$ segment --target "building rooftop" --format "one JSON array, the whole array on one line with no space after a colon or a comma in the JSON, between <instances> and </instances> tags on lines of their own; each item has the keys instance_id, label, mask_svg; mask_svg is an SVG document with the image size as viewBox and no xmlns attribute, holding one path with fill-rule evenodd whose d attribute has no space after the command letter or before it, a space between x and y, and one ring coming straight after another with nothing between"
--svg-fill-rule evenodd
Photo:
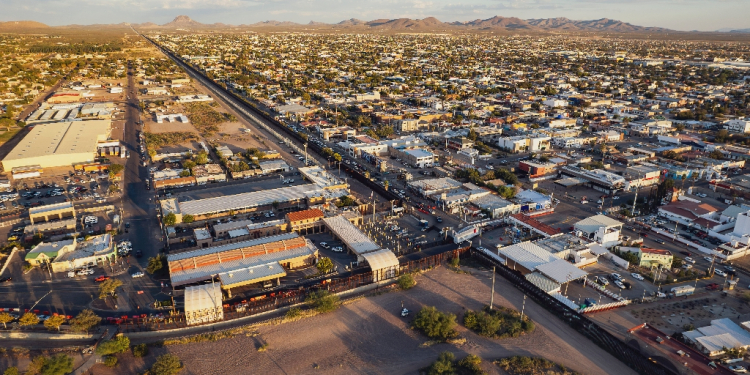
<instances>
[{"instance_id":1,"label":"building rooftop","mask_svg":"<svg viewBox=\"0 0 750 375\"><path fill-rule=\"evenodd\" d=\"M294 222L298 221L324 217L324 213L320 209L314 208L313 209L291 212L287 214L287 217L290 222Z\"/></svg>"},{"instance_id":2,"label":"building rooftop","mask_svg":"<svg viewBox=\"0 0 750 375\"><path fill-rule=\"evenodd\" d=\"M672 255L671 251L661 249L657 249L641 247L640 250L643 253L655 254L660 255Z\"/></svg>"},{"instance_id":3,"label":"building rooftop","mask_svg":"<svg viewBox=\"0 0 750 375\"><path fill-rule=\"evenodd\" d=\"M322 219L334 235L344 242L348 248L358 255L372 251L382 249L379 245L374 242L342 215Z\"/></svg>"},{"instance_id":4,"label":"building rooftop","mask_svg":"<svg viewBox=\"0 0 750 375\"><path fill-rule=\"evenodd\" d=\"M220 284L216 283L185 287L184 294L184 308L185 312L192 312L210 309L222 308L222 294Z\"/></svg>"},{"instance_id":5,"label":"building rooftop","mask_svg":"<svg viewBox=\"0 0 750 375\"><path fill-rule=\"evenodd\" d=\"M69 209L71 210L75 208L74 207L72 202L62 202L58 203L52 204L42 206L29 208L29 215L33 215L42 214L46 212L53 212L53 211Z\"/></svg>"},{"instance_id":6,"label":"building rooftop","mask_svg":"<svg viewBox=\"0 0 750 375\"><path fill-rule=\"evenodd\" d=\"M51 157L55 155L71 154L92 153L92 157L97 148L97 144L101 141L106 141L110 133L111 120L90 120L88 121L76 121L36 125L8 154L3 160L7 161L40 157Z\"/></svg>"}]
</instances>

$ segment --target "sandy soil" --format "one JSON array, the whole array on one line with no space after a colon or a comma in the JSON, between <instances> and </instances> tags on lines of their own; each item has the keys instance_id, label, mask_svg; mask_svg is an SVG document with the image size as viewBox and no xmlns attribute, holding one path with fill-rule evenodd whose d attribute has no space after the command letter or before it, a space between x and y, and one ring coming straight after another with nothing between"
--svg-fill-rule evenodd
<instances>
[{"instance_id":1,"label":"sandy soil","mask_svg":"<svg viewBox=\"0 0 750 375\"><path fill-rule=\"evenodd\" d=\"M491 374L502 373L498 368L490 364L491 360L514 355L542 356L585 374L634 374L626 365L605 352L548 312L527 299L525 311L536 324L536 332L515 339L493 340L481 337L459 326L459 333L468 341L463 345L439 344L421 348L428 338L409 328L409 321L398 316L402 301L408 309L417 310L424 305L431 305L458 315L459 322L466 308L477 309L488 301L492 273L484 270L469 269L473 275L459 274L441 267L417 278L418 286L407 292L393 292L358 300L342 307L339 311L279 325L257 327L257 335L238 336L220 341L152 348L150 355L143 359L136 359L128 355L121 357L119 368L112 370L99 366L93 369L95 374L112 374L135 373L152 364L156 356L169 352L181 357L186 368L185 374L304 374L314 372L330 374L413 374L433 362L441 351L453 351L459 360L469 353L477 354L486 362L485 369ZM495 304L520 309L523 298L520 292L498 276L496 288ZM269 344L269 350L259 353L256 348L265 343Z\"/></svg>"},{"instance_id":2,"label":"sandy soil","mask_svg":"<svg viewBox=\"0 0 750 375\"><path fill-rule=\"evenodd\" d=\"M186 132L199 133L191 123L183 123L178 121L172 122L165 121L162 123L158 123L152 120L147 120L149 121L145 121L145 131L151 133L183 132Z\"/></svg>"}]
</instances>

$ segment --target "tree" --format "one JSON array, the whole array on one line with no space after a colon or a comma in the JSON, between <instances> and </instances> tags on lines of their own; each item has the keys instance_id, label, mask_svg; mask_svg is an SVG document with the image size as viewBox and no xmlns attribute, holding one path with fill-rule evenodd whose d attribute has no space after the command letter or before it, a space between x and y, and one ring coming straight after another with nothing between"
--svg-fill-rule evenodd
<instances>
[{"instance_id":1,"label":"tree","mask_svg":"<svg viewBox=\"0 0 750 375\"><path fill-rule=\"evenodd\" d=\"M720 129L716 134L714 140L719 143L723 143L729 140L729 134L728 130L724 129Z\"/></svg>"},{"instance_id":2,"label":"tree","mask_svg":"<svg viewBox=\"0 0 750 375\"><path fill-rule=\"evenodd\" d=\"M183 168L188 170L192 170L196 165L196 163L195 162L191 160L186 160L188 161L183 162Z\"/></svg>"},{"instance_id":3,"label":"tree","mask_svg":"<svg viewBox=\"0 0 750 375\"><path fill-rule=\"evenodd\" d=\"M101 322L102 318L98 316L90 309L87 309L80 312L75 318L71 319L70 323L71 327L74 332L86 332L92 328L96 326Z\"/></svg>"},{"instance_id":4,"label":"tree","mask_svg":"<svg viewBox=\"0 0 750 375\"><path fill-rule=\"evenodd\" d=\"M334 266L334 265L331 259L327 257L321 257L316 265L319 274L324 275L329 273L333 270Z\"/></svg>"},{"instance_id":5,"label":"tree","mask_svg":"<svg viewBox=\"0 0 750 375\"><path fill-rule=\"evenodd\" d=\"M724 156L724 155L721 151L717 150L713 150L709 155L710 158L718 160L723 160Z\"/></svg>"},{"instance_id":6,"label":"tree","mask_svg":"<svg viewBox=\"0 0 750 375\"><path fill-rule=\"evenodd\" d=\"M149 258L148 264L145 270L150 274L154 274L163 269L165 269L166 264L166 257L162 254L158 254L157 256Z\"/></svg>"},{"instance_id":7,"label":"tree","mask_svg":"<svg viewBox=\"0 0 750 375\"><path fill-rule=\"evenodd\" d=\"M181 362L179 358L172 354L165 354L158 357L156 361L149 370L149 374L154 375L174 375L180 372L183 367Z\"/></svg>"},{"instance_id":8,"label":"tree","mask_svg":"<svg viewBox=\"0 0 750 375\"><path fill-rule=\"evenodd\" d=\"M387 191L389 188L389 182L390 181L386 180L384 181L384 185L383 185L385 190Z\"/></svg>"},{"instance_id":9,"label":"tree","mask_svg":"<svg viewBox=\"0 0 750 375\"><path fill-rule=\"evenodd\" d=\"M124 353L130 349L130 342L129 338L125 336L120 334L111 340L105 341L99 344L96 349L96 353L100 355L108 355L120 353Z\"/></svg>"},{"instance_id":10,"label":"tree","mask_svg":"<svg viewBox=\"0 0 750 375\"><path fill-rule=\"evenodd\" d=\"M64 375L73 372L73 361L72 357L62 353L53 356L49 358L45 359L44 363L41 369L41 375Z\"/></svg>"},{"instance_id":11,"label":"tree","mask_svg":"<svg viewBox=\"0 0 750 375\"><path fill-rule=\"evenodd\" d=\"M19 324L22 326L28 326L35 325L39 323L39 319L36 314L35 314L31 312L26 312L19 320Z\"/></svg>"},{"instance_id":12,"label":"tree","mask_svg":"<svg viewBox=\"0 0 750 375\"><path fill-rule=\"evenodd\" d=\"M340 305L340 301L338 295L332 294L327 290L319 290L313 292L307 297L306 302L309 306L313 308L320 313L324 313L336 310Z\"/></svg>"},{"instance_id":13,"label":"tree","mask_svg":"<svg viewBox=\"0 0 750 375\"><path fill-rule=\"evenodd\" d=\"M194 220L194 216L190 214L185 214L184 216L183 214L182 222L186 224L192 223L196 220Z\"/></svg>"},{"instance_id":14,"label":"tree","mask_svg":"<svg viewBox=\"0 0 750 375\"><path fill-rule=\"evenodd\" d=\"M191 171L186 169L182 171L181 171L179 176L182 177L189 177L191 175Z\"/></svg>"},{"instance_id":15,"label":"tree","mask_svg":"<svg viewBox=\"0 0 750 375\"><path fill-rule=\"evenodd\" d=\"M102 282L99 286L99 299L105 299L109 296L114 296L116 289L123 285L122 281L118 279L109 279Z\"/></svg>"},{"instance_id":16,"label":"tree","mask_svg":"<svg viewBox=\"0 0 750 375\"><path fill-rule=\"evenodd\" d=\"M176 224L176 216L174 213L170 212L163 217L163 223L168 226L172 226Z\"/></svg>"},{"instance_id":17,"label":"tree","mask_svg":"<svg viewBox=\"0 0 750 375\"><path fill-rule=\"evenodd\" d=\"M453 363L455 357L453 353L446 351L441 353L436 361L432 363L428 369L427 374L430 375L450 375L455 374L455 369Z\"/></svg>"},{"instance_id":18,"label":"tree","mask_svg":"<svg viewBox=\"0 0 750 375\"><path fill-rule=\"evenodd\" d=\"M419 312L414 322L414 326L419 329L430 338L439 339L444 341L454 337L458 334L455 329L456 323L456 316L452 314L440 312L435 307L425 306Z\"/></svg>"},{"instance_id":19,"label":"tree","mask_svg":"<svg viewBox=\"0 0 750 375\"><path fill-rule=\"evenodd\" d=\"M60 327L65 321L66 320L64 316L60 315L54 315L45 320L43 324L46 327L50 330L58 330L59 332Z\"/></svg>"},{"instance_id":20,"label":"tree","mask_svg":"<svg viewBox=\"0 0 750 375\"><path fill-rule=\"evenodd\" d=\"M205 150L201 150L196 156L195 159L195 163L199 165L203 165L208 163L208 155Z\"/></svg>"},{"instance_id":21,"label":"tree","mask_svg":"<svg viewBox=\"0 0 750 375\"><path fill-rule=\"evenodd\" d=\"M18 375L20 374L18 368L14 366L7 368L3 373L3 375Z\"/></svg>"},{"instance_id":22,"label":"tree","mask_svg":"<svg viewBox=\"0 0 750 375\"><path fill-rule=\"evenodd\" d=\"M341 162L342 160L342 156L340 154L336 153L335 154L334 152L333 157L336 162Z\"/></svg>"},{"instance_id":23,"label":"tree","mask_svg":"<svg viewBox=\"0 0 750 375\"><path fill-rule=\"evenodd\" d=\"M2 312L4 313L0 313L0 324L1 322L4 326L4 328L7 328L7 323L8 323L12 322L15 318L8 313L6 312Z\"/></svg>"},{"instance_id":24,"label":"tree","mask_svg":"<svg viewBox=\"0 0 750 375\"><path fill-rule=\"evenodd\" d=\"M113 179L124 170L124 166L120 164L112 164L108 167L109 175L109 179Z\"/></svg>"}]
</instances>

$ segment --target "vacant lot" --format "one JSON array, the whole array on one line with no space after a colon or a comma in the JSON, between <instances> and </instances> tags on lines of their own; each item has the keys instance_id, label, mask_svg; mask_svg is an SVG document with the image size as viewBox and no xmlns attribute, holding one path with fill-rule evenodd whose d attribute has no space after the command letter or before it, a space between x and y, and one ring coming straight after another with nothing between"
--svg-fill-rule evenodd
<instances>
[{"instance_id":1,"label":"vacant lot","mask_svg":"<svg viewBox=\"0 0 750 375\"><path fill-rule=\"evenodd\" d=\"M417 277L417 286L407 292L393 292L363 299L345 305L338 311L289 323L257 327L257 332L216 341L152 348L150 355L143 359L136 359L128 355L120 359L120 367L113 370L98 366L93 370L97 374L137 373L154 362L155 356L168 352L175 354L182 359L186 367L185 374L304 374L311 373L344 374L362 373L373 374L413 374L435 360L440 352L452 351L458 360L471 352L485 360L483 367L492 374L503 374L499 367L489 364L494 359L516 355L545 357L575 371L587 374L634 374L625 365L570 328L557 318L527 299L524 312L537 324L534 333L511 339L497 340L480 337L459 325L459 334L468 340L462 345L440 344L422 346L429 339L409 327L409 320L398 316L402 303L413 312L425 305L437 306L441 310L455 313L460 321L465 309L480 309L488 301L491 279L490 271L468 269L472 274L459 274L442 267ZM498 277L496 287L495 304L520 310L523 297L519 291ZM267 343L269 348L261 353L255 349Z\"/></svg>"}]
</instances>

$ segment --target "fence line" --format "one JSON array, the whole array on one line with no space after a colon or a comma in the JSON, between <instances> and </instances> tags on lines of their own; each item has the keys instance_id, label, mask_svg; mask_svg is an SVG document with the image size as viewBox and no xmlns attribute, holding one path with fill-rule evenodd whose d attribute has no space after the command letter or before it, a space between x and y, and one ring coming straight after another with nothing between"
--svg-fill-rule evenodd
<instances>
[{"instance_id":1,"label":"fence line","mask_svg":"<svg viewBox=\"0 0 750 375\"><path fill-rule=\"evenodd\" d=\"M561 319L574 329L617 358L637 372L644 375L676 375L675 372L659 364L652 362L639 351L629 346L581 314L567 306L551 295L545 292L528 281L519 273L508 268L502 263L487 256L482 252L472 248L472 255L482 262L495 267L497 272L525 294L556 316Z\"/></svg>"}]
</instances>

